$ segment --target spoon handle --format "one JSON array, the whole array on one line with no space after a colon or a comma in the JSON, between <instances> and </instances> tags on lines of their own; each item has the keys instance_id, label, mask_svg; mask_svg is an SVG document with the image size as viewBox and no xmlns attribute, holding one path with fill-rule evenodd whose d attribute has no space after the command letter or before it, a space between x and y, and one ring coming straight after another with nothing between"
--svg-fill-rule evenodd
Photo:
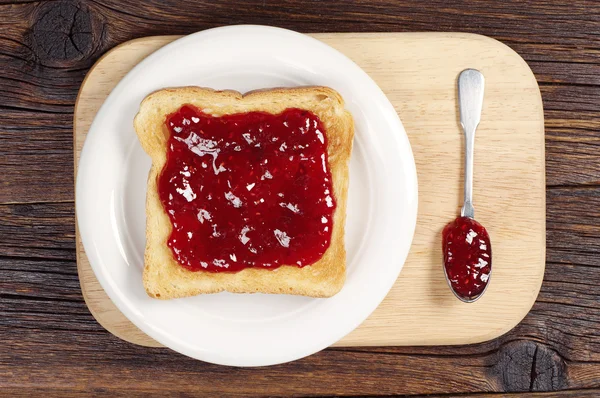
<instances>
[{"instance_id":1,"label":"spoon handle","mask_svg":"<svg viewBox=\"0 0 600 398\"><path fill-rule=\"evenodd\" d=\"M461 216L465 217L474 218L474 209L472 204L473 176L474 140L476 129L480 121L484 92L484 77L478 70L472 69L466 69L459 74L458 81L458 93L461 124L463 128L465 136L465 156L464 203L461 212Z\"/></svg>"}]
</instances>

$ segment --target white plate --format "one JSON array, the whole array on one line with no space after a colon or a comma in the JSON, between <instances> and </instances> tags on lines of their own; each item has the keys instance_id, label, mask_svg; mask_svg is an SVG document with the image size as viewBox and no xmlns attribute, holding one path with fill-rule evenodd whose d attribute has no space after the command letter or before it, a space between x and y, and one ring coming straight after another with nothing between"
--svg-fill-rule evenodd
<instances>
[{"instance_id":1,"label":"white plate","mask_svg":"<svg viewBox=\"0 0 600 398\"><path fill-rule=\"evenodd\" d=\"M179 39L157 51L140 63L116 86L99 111L88 133L78 167L76 198L79 229L86 253L99 282L116 305L137 327L162 344L186 355L212 363L240 366L272 365L301 358L328 347L357 327L378 306L394 283L408 254L416 224L417 204L417 176L410 144L394 108L373 80L348 58L320 41L292 31L262 26L233 26L208 30ZM347 280L342 291L332 298L324 299L276 295L222 293L168 301L152 299L146 295L141 280L145 239L145 198L150 159L143 151L134 133L132 122L142 99L152 91L165 87L194 85L245 92L261 88L282 86L321 85L332 87L342 95L355 120L356 136L350 166L350 187L346 230Z\"/></svg>"}]
</instances>

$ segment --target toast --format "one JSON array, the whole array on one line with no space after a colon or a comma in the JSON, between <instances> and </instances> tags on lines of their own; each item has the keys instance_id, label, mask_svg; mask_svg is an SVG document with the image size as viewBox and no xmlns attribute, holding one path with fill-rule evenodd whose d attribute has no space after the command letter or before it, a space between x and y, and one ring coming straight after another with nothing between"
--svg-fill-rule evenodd
<instances>
[{"instance_id":1,"label":"toast","mask_svg":"<svg viewBox=\"0 0 600 398\"><path fill-rule=\"evenodd\" d=\"M166 88L152 93L143 100L134 121L135 131L144 150L151 157L152 165L148 179L146 206L146 245L144 259L143 284L149 296L161 299L178 298L216 292L289 294L316 297L331 297L341 290L345 281L346 257L344 242L344 230L348 184L348 164L352 148L354 125L351 114L345 110L342 97L335 91L326 87L308 87L255 91L243 95L235 91L219 91L197 87ZM318 261L306 266L284 265L274 269L252 267L235 272L190 271L179 264L166 244L173 227L159 197L157 180L167 160L167 143L169 132L165 123L167 115L177 111L185 104L193 105L205 113L220 116L258 111L277 115L289 108L297 108L310 111L319 117L325 129L327 140L328 165L332 178L333 195L337 204L333 214L333 225L329 247Z\"/></svg>"}]
</instances>

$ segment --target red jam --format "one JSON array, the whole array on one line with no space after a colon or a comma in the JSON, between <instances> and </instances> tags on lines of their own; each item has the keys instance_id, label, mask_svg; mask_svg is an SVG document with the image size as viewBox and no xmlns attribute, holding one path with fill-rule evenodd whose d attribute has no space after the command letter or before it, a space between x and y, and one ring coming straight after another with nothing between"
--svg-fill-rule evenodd
<instances>
[{"instance_id":1,"label":"red jam","mask_svg":"<svg viewBox=\"0 0 600 398\"><path fill-rule=\"evenodd\" d=\"M158 179L158 190L161 201L173 227L167 242L174 256L181 265L192 271L235 272L248 267L264 267L272 269L284 265L307 266L319 260L330 245L336 203L333 194L331 174L328 165L327 140L324 127L316 115L306 110L288 109L277 115L255 112L215 117L203 113L193 106L186 105L166 118L166 125L170 133L167 144L167 161Z\"/></svg>"},{"instance_id":2,"label":"red jam","mask_svg":"<svg viewBox=\"0 0 600 398\"><path fill-rule=\"evenodd\" d=\"M454 291L464 298L475 298L483 292L489 280L492 263L491 245L488 233L484 227L473 219L466 217L459 217L445 227L443 231L443 250L445 270Z\"/></svg>"}]
</instances>

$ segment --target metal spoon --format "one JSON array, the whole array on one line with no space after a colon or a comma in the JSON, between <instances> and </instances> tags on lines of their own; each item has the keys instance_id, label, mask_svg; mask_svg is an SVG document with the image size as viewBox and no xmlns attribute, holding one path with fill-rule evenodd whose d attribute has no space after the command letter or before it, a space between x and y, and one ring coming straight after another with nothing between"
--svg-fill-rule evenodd
<instances>
[{"instance_id":1,"label":"metal spoon","mask_svg":"<svg viewBox=\"0 0 600 398\"><path fill-rule=\"evenodd\" d=\"M472 195L473 187L473 164L475 131L480 122L484 91L484 77L480 72L474 69L466 69L460 73L458 80L458 91L460 115L460 119L465 135L465 153L464 202L461 212L461 216L446 226L443 233L444 268L446 279L451 289L457 298L464 302L470 303L475 301L481 297L489 284L489 278L491 274L491 244L487 232L483 226L474 220L474 211Z\"/></svg>"}]
</instances>

